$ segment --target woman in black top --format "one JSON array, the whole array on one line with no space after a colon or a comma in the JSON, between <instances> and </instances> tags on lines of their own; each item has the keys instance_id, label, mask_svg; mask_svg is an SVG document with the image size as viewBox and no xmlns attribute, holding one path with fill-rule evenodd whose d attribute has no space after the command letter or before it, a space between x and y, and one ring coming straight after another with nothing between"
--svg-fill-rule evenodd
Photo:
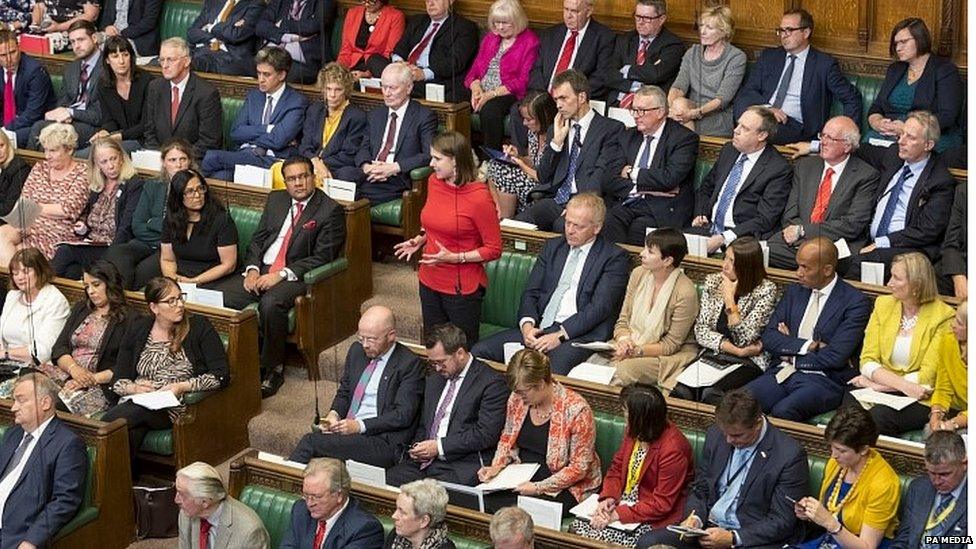
<instances>
[{"instance_id":1,"label":"woman in black top","mask_svg":"<svg viewBox=\"0 0 976 549\"><path fill-rule=\"evenodd\" d=\"M149 281L145 290L145 297L152 316L134 319L127 331L113 373L112 390L120 396L166 390L171 391L182 402L185 393L215 390L228 385L229 373L225 350L217 332L206 317L186 314L185 297L174 280L158 277ZM148 431L170 428L185 410L182 406L161 410L150 410L128 400L112 408L102 417L106 422L123 417L128 421L130 453L134 457Z\"/></svg>"},{"instance_id":2,"label":"woman in black top","mask_svg":"<svg viewBox=\"0 0 976 549\"><path fill-rule=\"evenodd\" d=\"M214 282L226 276L236 276L238 234L236 226L225 207L210 193L204 177L198 171L187 169L176 173L171 180L165 217L161 233L160 268L162 275L181 282L203 285Z\"/></svg>"},{"instance_id":3,"label":"woman in black top","mask_svg":"<svg viewBox=\"0 0 976 549\"><path fill-rule=\"evenodd\" d=\"M17 156L6 133L0 131L0 215L5 215L9 213L19 198L24 185L31 168L21 157ZM1 219L0 225L5 224Z\"/></svg>"}]
</instances>

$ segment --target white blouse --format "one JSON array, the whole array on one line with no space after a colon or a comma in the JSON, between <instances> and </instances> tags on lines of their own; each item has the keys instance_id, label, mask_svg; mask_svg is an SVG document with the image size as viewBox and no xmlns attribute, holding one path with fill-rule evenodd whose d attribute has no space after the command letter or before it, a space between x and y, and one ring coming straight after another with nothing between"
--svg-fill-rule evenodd
<instances>
[{"instance_id":1,"label":"white blouse","mask_svg":"<svg viewBox=\"0 0 976 549\"><path fill-rule=\"evenodd\" d=\"M38 293L36 300L29 308L22 299L23 292L16 290L8 290L0 318L0 341L6 347L27 347L32 353L36 342L36 358L42 363L50 362L53 346L59 336L70 313L69 303L60 291L53 285L47 283ZM33 341L31 336L33 331Z\"/></svg>"}]
</instances>

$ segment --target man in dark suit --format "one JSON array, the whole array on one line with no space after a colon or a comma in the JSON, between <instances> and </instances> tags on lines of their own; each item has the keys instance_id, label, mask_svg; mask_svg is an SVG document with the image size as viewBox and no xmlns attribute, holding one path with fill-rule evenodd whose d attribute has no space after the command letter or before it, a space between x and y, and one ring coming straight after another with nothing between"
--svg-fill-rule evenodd
<instances>
[{"instance_id":1,"label":"man in dark suit","mask_svg":"<svg viewBox=\"0 0 976 549\"><path fill-rule=\"evenodd\" d=\"M410 99L410 94L413 84L410 67L406 64L397 62L389 65L384 69L381 78L385 108L373 108L367 115L368 129L355 160L355 166L342 168L336 171L337 178L357 182L356 198L365 198L375 205L399 198L411 187L410 171L416 168L426 166L430 163L430 145L437 128L437 119L431 110Z\"/></svg>"},{"instance_id":2,"label":"man in dark suit","mask_svg":"<svg viewBox=\"0 0 976 549\"><path fill-rule=\"evenodd\" d=\"M938 119L927 111L914 111L907 116L897 147L890 148L873 201L875 205L865 239L871 242L858 250L852 248L851 266L846 276L856 279L860 277L861 262L884 263L886 278L890 273L891 260L898 254L914 251L923 252L933 262L937 259L949 219L954 193L954 179L939 158L932 151L940 135Z\"/></svg>"},{"instance_id":3,"label":"man in dark suit","mask_svg":"<svg viewBox=\"0 0 976 549\"><path fill-rule=\"evenodd\" d=\"M218 289L224 292L225 307L240 309L258 301L262 340L260 364L262 372L262 393L265 398L275 394L282 384L289 311L297 297L306 294L305 275L310 271L334 260L341 255L345 237L345 220L343 208L315 186L311 163L307 158L295 156L285 161L282 168L286 189L270 192L266 204L244 260L244 277L232 277L218 284Z\"/></svg>"},{"instance_id":4,"label":"man in dark suit","mask_svg":"<svg viewBox=\"0 0 976 549\"><path fill-rule=\"evenodd\" d=\"M101 15L101 21L106 25L103 30L107 36L121 36L132 43L138 56L153 56L158 54L160 39L159 24L163 0L127 0L125 12L119 12L119 0L107 0L103 5L104 10Z\"/></svg>"},{"instance_id":5,"label":"man in dark suit","mask_svg":"<svg viewBox=\"0 0 976 549\"><path fill-rule=\"evenodd\" d=\"M22 53L19 47L16 33L4 29L0 34L0 77L3 92L0 96L0 109L4 129L14 132L17 137L18 147L25 147L28 143L31 126L43 118L45 113L56 106L56 98L48 71L34 58Z\"/></svg>"},{"instance_id":6,"label":"man in dark suit","mask_svg":"<svg viewBox=\"0 0 976 549\"><path fill-rule=\"evenodd\" d=\"M372 306L363 313L358 325L357 342L352 344L347 354L343 374L330 410L318 427L319 431L304 435L288 459L305 464L313 457L327 456L342 459L352 459L387 469L395 465L397 456L410 441L416 429L418 412L422 398L421 369L418 356L397 342L395 318L391 310L382 306Z\"/></svg>"},{"instance_id":7,"label":"man in dark suit","mask_svg":"<svg viewBox=\"0 0 976 549\"><path fill-rule=\"evenodd\" d=\"M715 424L707 429L702 459L696 461L697 467L685 508L690 514L682 525L706 529L707 535L699 538L682 538L667 529L655 529L638 539L637 547L645 549L658 543L680 548L779 547L799 540L803 528L798 528L792 500L798 500L807 494L809 479L807 459L804 451L797 442L774 426L762 415L759 404L748 391L738 389L726 393L715 410Z\"/></svg>"},{"instance_id":8,"label":"man in dark suit","mask_svg":"<svg viewBox=\"0 0 976 549\"><path fill-rule=\"evenodd\" d=\"M82 19L71 24L68 34L75 60L65 66L62 87L57 103L57 107L46 112L43 119L34 123L30 129L29 143L19 145L39 150L38 136L43 128L54 122L70 122L78 134L78 143L87 143L91 137L102 125L98 86L102 71L101 54L95 37L96 29L93 23Z\"/></svg>"},{"instance_id":9,"label":"man in dark suit","mask_svg":"<svg viewBox=\"0 0 976 549\"><path fill-rule=\"evenodd\" d=\"M647 227L660 228L667 227L680 229L689 225L692 219L695 204L694 191L694 172L698 152L699 136L679 123L669 119L667 98L661 87L645 85L634 94L631 110L637 128L628 129L620 139L626 164L615 182L614 200L620 203L609 210L603 233L610 242L643 245Z\"/></svg>"},{"instance_id":10,"label":"man in dark suit","mask_svg":"<svg viewBox=\"0 0 976 549\"><path fill-rule=\"evenodd\" d=\"M278 161L298 154L298 140L308 102L304 95L285 83L292 61L290 56L281 48L267 47L259 51L255 58L258 87L249 91L241 108L238 112L231 129L231 137L240 147L234 151L210 150L205 153L201 168L206 176L220 180L233 181L236 164L269 168Z\"/></svg>"},{"instance_id":11,"label":"man in dark suit","mask_svg":"<svg viewBox=\"0 0 976 549\"><path fill-rule=\"evenodd\" d=\"M796 251L807 238L822 236L834 241L844 239L848 246L859 247L864 244L858 242L870 220L878 179L877 171L853 154L860 141L860 132L855 122L845 116L838 116L828 121L821 132L821 145L819 155L799 159L794 165L793 184L782 219L782 230L770 236L768 242L770 266L785 269L796 269Z\"/></svg>"},{"instance_id":12,"label":"man in dark suit","mask_svg":"<svg viewBox=\"0 0 976 549\"><path fill-rule=\"evenodd\" d=\"M504 361L504 344L514 341L548 355L553 373L564 375L590 355L590 351L571 346L573 342L607 341L611 336L625 293L630 267L626 252L600 235L606 211L602 200L592 193L575 195L566 208L565 238L554 238L547 242L534 266L522 296L518 313L519 329L508 329L481 341L472 349L475 355L499 362Z\"/></svg>"},{"instance_id":13,"label":"man in dark suit","mask_svg":"<svg viewBox=\"0 0 976 549\"><path fill-rule=\"evenodd\" d=\"M695 217L691 224L696 231L710 236L707 247L709 255L741 236L752 236L761 239L775 230L781 218L789 196L792 179L792 169L789 163L768 141L778 131L776 121L770 110L762 107L750 107L740 116L731 141L723 146L715 163L702 182L696 194Z\"/></svg>"},{"instance_id":14,"label":"man in dark suit","mask_svg":"<svg viewBox=\"0 0 976 549\"><path fill-rule=\"evenodd\" d=\"M265 41L261 46L273 45L284 48L294 60L287 81L313 85L324 62L334 59L337 52L332 51L331 39L333 26L337 13L337 4L335 0L270 0L258 20L255 31L258 38Z\"/></svg>"},{"instance_id":15,"label":"man in dark suit","mask_svg":"<svg viewBox=\"0 0 976 549\"><path fill-rule=\"evenodd\" d=\"M634 13L636 29L616 37L616 42L610 62L606 69L606 80L610 93L608 100L611 104L629 107L634 94L642 85L654 85L660 87L666 94L677 75L685 49L681 39L663 26L667 20L667 4L665 0L637 0Z\"/></svg>"},{"instance_id":16,"label":"man in dark suit","mask_svg":"<svg viewBox=\"0 0 976 549\"><path fill-rule=\"evenodd\" d=\"M158 149L161 144L174 137L184 138L192 145L195 158L202 159L206 151L222 147L223 128L222 123L222 109L219 92L212 84L192 73L189 46L183 38L175 37L163 41L160 47L160 61L162 76L151 83L147 92L144 116L146 131L143 143L147 149Z\"/></svg>"},{"instance_id":17,"label":"man in dark suit","mask_svg":"<svg viewBox=\"0 0 976 549\"><path fill-rule=\"evenodd\" d=\"M917 549L921 548L962 549L969 547L962 538L971 535L968 529L968 494L966 446L961 436L953 431L936 431L926 439L924 456L926 472L912 481L906 493L902 493L899 526L890 547L894 549ZM940 536L955 536L957 541L937 540ZM925 543L925 536L936 536L936 543Z\"/></svg>"},{"instance_id":18,"label":"man in dark suit","mask_svg":"<svg viewBox=\"0 0 976 549\"><path fill-rule=\"evenodd\" d=\"M187 31L187 39L192 49L192 68L197 71L247 76L255 75L253 52L256 40L255 28L264 8L264 3L260 0L205 0L202 9Z\"/></svg>"},{"instance_id":19,"label":"man in dark suit","mask_svg":"<svg viewBox=\"0 0 976 549\"><path fill-rule=\"evenodd\" d=\"M848 382L858 371L855 364L872 306L864 294L836 275L838 250L829 237L817 237L808 240L800 247L796 258L798 283L788 286L772 315L762 336L763 348L780 361L778 366L769 368L759 377L746 386L762 405L763 411L775 417L796 421L804 421L819 414L839 407Z\"/></svg>"},{"instance_id":20,"label":"man in dark suit","mask_svg":"<svg viewBox=\"0 0 976 549\"><path fill-rule=\"evenodd\" d=\"M355 167L355 160L367 131L367 116L362 110L348 102L352 93L354 81L349 71L337 63L330 63L322 70L322 89L323 101L311 103L306 112L299 153L313 161L316 176L325 179L332 178L332 171ZM338 117L339 121L328 136L325 131L330 117Z\"/></svg>"},{"instance_id":21,"label":"man in dark suit","mask_svg":"<svg viewBox=\"0 0 976 549\"><path fill-rule=\"evenodd\" d=\"M383 546L383 528L379 521L370 513L362 509L356 500L350 495L351 479L344 462L331 458L317 458L310 461L305 470L302 490L303 498L293 503L290 524L279 545L279 549L355 549L378 548Z\"/></svg>"},{"instance_id":22,"label":"man in dark suit","mask_svg":"<svg viewBox=\"0 0 976 549\"><path fill-rule=\"evenodd\" d=\"M75 516L82 501L88 461L83 440L55 416L55 404L58 400L59 388L47 377L37 372L21 376L14 383L12 410L16 425L7 430L0 445L0 514L2 518L2 530L0 534L0 549L23 549L27 547L46 547L61 527Z\"/></svg>"},{"instance_id":23,"label":"man in dark suit","mask_svg":"<svg viewBox=\"0 0 976 549\"><path fill-rule=\"evenodd\" d=\"M568 200L577 193L593 192L612 203L613 191L611 183L621 172L625 162L620 146L619 137L625 129L621 123L598 114L590 107L585 74L573 69L561 73L554 79L552 94L558 110L555 120L548 133L548 143L542 144L543 152L537 167L538 183L531 191L534 200L531 206L518 215L515 219L535 224L540 230L561 232L564 221L562 215Z\"/></svg>"},{"instance_id":24,"label":"man in dark suit","mask_svg":"<svg viewBox=\"0 0 976 549\"><path fill-rule=\"evenodd\" d=\"M782 144L813 140L828 118L833 100L840 100L845 115L854 120L861 120L863 106L859 92L842 73L836 59L810 46L814 23L811 15L803 9L791 9L783 15L778 33L782 47L764 49L756 63L749 71L749 76L734 99L734 113L737 117L751 105L763 105L771 108L780 126L771 143Z\"/></svg>"},{"instance_id":25,"label":"man in dark suit","mask_svg":"<svg viewBox=\"0 0 976 549\"><path fill-rule=\"evenodd\" d=\"M402 61L409 65L414 83L413 96L419 98L425 97L425 83L444 85L444 97L447 102L467 102L470 98L470 91L462 84L477 52L479 37L477 25L469 20L452 11L453 0L426 0L426 13L414 15L409 18L402 36L396 46L390 59L377 55L370 56L367 65L371 74L380 74L391 61Z\"/></svg>"},{"instance_id":26,"label":"man in dark suit","mask_svg":"<svg viewBox=\"0 0 976 549\"><path fill-rule=\"evenodd\" d=\"M467 340L463 331L452 323L434 326L426 336L427 360L434 371L428 375L425 383L422 413L413 441L400 464L387 471L387 484L398 486L424 477L465 485L478 484L477 472L482 465L491 461L504 424L507 399L510 393L502 374L469 353Z\"/></svg>"},{"instance_id":27,"label":"man in dark suit","mask_svg":"<svg viewBox=\"0 0 976 549\"><path fill-rule=\"evenodd\" d=\"M940 261L935 265L938 276L938 286L941 295L953 295L961 300L968 297L967 251L968 247L967 192L967 182L957 182L951 212L942 247Z\"/></svg>"}]
</instances>

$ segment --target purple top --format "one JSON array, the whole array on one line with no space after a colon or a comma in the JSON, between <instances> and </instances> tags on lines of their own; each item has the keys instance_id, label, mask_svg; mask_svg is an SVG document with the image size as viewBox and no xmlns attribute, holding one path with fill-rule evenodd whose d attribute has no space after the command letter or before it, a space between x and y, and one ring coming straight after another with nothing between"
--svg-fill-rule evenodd
<instances>
[{"instance_id":1,"label":"purple top","mask_svg":"<svg viewBox=\"0 0 976 549\"><path fill-rule=\"evenodd\" d=\"M514 42L502 56L500 62L500 75L502 83L517 99L522 99L528 88L529 74L538 54L539 40L533 31L527 28L517 35ZM473 64L464 81L464 86L469 87L473 81L482 79L488 69L489 63L497 52L501 42L500 36L490 32L484 36Z\"/></svg>"}]
</instances>

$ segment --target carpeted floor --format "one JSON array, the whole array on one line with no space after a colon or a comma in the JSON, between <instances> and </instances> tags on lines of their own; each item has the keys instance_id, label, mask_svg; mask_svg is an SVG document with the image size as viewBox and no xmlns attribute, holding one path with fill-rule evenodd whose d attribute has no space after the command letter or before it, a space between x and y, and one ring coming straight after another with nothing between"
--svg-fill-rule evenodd
<instances>
[{"instance_id":1,"label":"carpeted floor","mask_svg":"<svg viewBox=\"0 0 976 549\"><path fill-rule=\"evenodd\" d=\"M289 366L285 373L285 383L276 395L263 401L261 413L249 422L250 447L264 451L287 456L302 436L309 431L314 415L314 388L303 369ZM373 264L374 296L365 306L380 304L390 307L397 316L397 331L401 339L418 342L421 332L421 323L416 273L412 267L403 263L383 262ZM322 414L326 413L336 391L346 352L356 337L352 336L339 344L322 352L319 358L319 366L322 377L318 384L320 407ZM177 539L164 539L144 540L130 545L130 549L170 549L178 546ZM231 460L217 466L226 481Z\"/></svg>"}]
</instances>

